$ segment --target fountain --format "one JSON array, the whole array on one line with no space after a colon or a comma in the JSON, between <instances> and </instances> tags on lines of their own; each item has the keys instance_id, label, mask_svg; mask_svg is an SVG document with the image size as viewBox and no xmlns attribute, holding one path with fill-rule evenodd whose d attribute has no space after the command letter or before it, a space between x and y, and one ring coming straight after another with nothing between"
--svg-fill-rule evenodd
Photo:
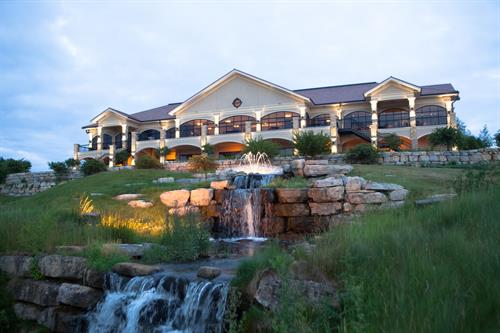
<instances>
[{"instance_id":1,"label":"fountain","mask_svg":"<svg viewBox=\"0 0 500 333\"><path fill-rule=\"evenodd\" d=\"M241 157L239 166L223 171L237 174L232 177L232 184L236 189L224 191L222 211L218 227L218 234L231 240L247 239L260 241L262 240L261 223L266 214L265 206L267 202L272 202L272 192L262 187L266 186L278 175L283 174L283 169L272 165L268 157L265 153L247 153Z\"/></svg>"}]
</instances>

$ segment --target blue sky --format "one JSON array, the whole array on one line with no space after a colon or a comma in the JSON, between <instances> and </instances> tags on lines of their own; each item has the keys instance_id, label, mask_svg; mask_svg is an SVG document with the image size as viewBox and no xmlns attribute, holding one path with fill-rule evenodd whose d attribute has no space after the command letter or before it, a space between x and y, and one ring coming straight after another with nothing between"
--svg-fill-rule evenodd
<instances>
[{"instance_id":1,"label":"blue sky","mask_svg":"<svg viewBox=\"0 0 500 333\"><path fill-rule=\"evenodd\" d=\"M47 169L47 162L66 159L72 155L73 143L87 143L87 136L81 128L94 116L109 106L132 113L173 102L181 102L234 67L291 89L382 80L391 75L418 85L451 82L461 93L461 101L455 103L457 114L475 134L486 123L492 133L500 128L500 1L484 1L357 2L297 1L237 1L109 2L104 5L97 2L17 2L1 1L0 6L0 156L29 159L35 170Z\"/></svg>"}]
</instances>

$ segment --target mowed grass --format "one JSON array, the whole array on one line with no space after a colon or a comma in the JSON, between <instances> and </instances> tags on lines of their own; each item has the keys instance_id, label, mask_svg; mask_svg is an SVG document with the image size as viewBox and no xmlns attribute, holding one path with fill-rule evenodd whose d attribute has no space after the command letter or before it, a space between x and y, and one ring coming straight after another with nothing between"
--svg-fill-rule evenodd
<instances>
[{"instance_id":1,"label":"mowed grass","mask_svg":"<svg viewBox=\"0 0 500 333\"><path fill-rule=\"evenodd\" d=\"M348 175L361 176L368 180L400 184L410 191L410 198L415 199L434 194L447 193L453 192L453 181L465 171L461 169L445 168L422 168L406 166L374 165L353 165L353 171Z\"/></svg>"},{"instance_id":2,"label":"mowed grass","mask_svg":"<svg viewBox=\"0 0 500 333\"><path fill-rule=\"evenodd\" d=\"M190 188L208 186L206 182L189 185L176 183L154 184L153 180L163 177L186 178L192 176L188 173L175 173L162 170L121 170L123 171L107 172L64 183L53 188L30 197L16 198L0 197L0 252L11 251L18 251L31 253L52 251L56 245L83 245L95 242L116 241L131 242L148 241L152 240L150 235L134 232L126 228L96 228L82 223L78 212L80 199L84 195L88 195L93 201L95 207L102 215L113 216L118 220L124 220L129 219L133 221L161 223L165 217L166 209L159 199L160 194L165 191L182 188ZM128 206L126 201L118 201L111 198L122 193L139 193L144 194L143 198L154 202L154 207L147 209L134 209Z\"/></svg>"}]
</instances>

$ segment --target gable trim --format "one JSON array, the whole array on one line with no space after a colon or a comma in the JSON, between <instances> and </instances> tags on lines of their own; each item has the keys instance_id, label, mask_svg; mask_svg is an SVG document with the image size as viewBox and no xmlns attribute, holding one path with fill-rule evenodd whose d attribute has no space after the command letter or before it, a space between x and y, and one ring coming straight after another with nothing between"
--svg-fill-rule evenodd
<instances>
[{"instance_id":1,"label":"gable trim","mask_svg":"<svg viewBox=\"0 0 500 333\"><path fill-rule=\"evenodd\" d=\"M365 98L369 96L384 86L389 84L392 83L396 83L403 86L420 93L421 92L421 88L420 87L394 77L390 76L390 77L386 79L374 87L364 93Z\"/></svg>"}]
</instances>

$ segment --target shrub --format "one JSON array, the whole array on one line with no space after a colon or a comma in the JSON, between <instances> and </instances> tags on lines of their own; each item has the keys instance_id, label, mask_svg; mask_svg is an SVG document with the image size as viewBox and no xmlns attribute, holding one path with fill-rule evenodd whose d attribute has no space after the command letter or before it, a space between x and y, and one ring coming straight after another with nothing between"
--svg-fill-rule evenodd
<instances>
[{"instance_id":1,"label":"shrub","mask_svg":"<svg viewBox=\"0 0 500 333\"><path fill-rule=\"evenodd\" d=\"M496 144L497 147L500 147L500 130L498 130L494 136L494 137Z\"/></svg>"},{"instance_id":2,"label":"shrub","mask_svg":"<svg viewBox=\"0 0 500 333\"><path fill-rule=\"evenodd\" d=\"M171 149L166 146L165 146L161 148L158 148L156 151L156 152L159 157L163 157L162 156L166 158L166 156L170 153Z\"/></svg>"},{"instance_id":3,"label":"shrub","mask_svg":"<svg viewBox=\"0 0 500 333\"><path fill-rule=\"evenodd\" d=\"M84 162L81 168L85 176L87 176L101 172L106 171L107 169L106 165L101 161L92 159L89 159Z\"/></svg>"},{"instance_id":4,"label":"shrub","mask_svg":"<svg viewBox=\"0 0 500 333\"><path fill-rule=\"evenodd\" d=\"M383 140L385 144L390 150L394 151L398 151L402 150L400 148L402 144L402 142L401 138L397 135L393 133L392 133L385 135L383 138Z\"/></svg>"},{"instance_id":5,"label":"shrub","mask_svg":"<svg viewBox=\"0 0 500 333\"><path fill-rule=\"evenodd\" d=\"M162 167L158 159L155 158L148 155L144 155L140 157L139 157L136 162L136 168L139 169L161 169Z\"/></svg>"},{"instance_id":6,"label":"shrub","mask_svg":"<svg viewBox=\"0 0 500 333\"><path fill-rule=\"evenodd\" d=\"M27 172L29 171L31 167L31 163L30 162L23 159L16 160L11 158L7 159L1 158L0 156L0 183L3 183L8 174L17 173Z\"/></svg>"},{"instance_id":7,"label":"shrub","mask_svg":"<svg viewBox=\"0 0 500 333\"><path fill-rule=\"evenodd\" d=\"M216 170L218 165L217 162L206 154L201 154L203 155L195 155L191 157L188 161L188 166L191 171L196 172L204 173L206 179L208 172Z\"/></svg>"},{"instance_id":8,"label":"shrub","mask_svg":"<svg viewBox=\"0 0 500 333\"><path fill-rule=\"evenodd\" d=\"M250 139L246 141L245 146L242 153L250 153L254 154L261 153L265 153L270 159L278 155L280 149L279 145L269 140L264 140L260 135L259 137Z\"/></svg>"},{"instance_id":9,"label":"shrub","mask_svg":"<svg viewBox=\"0 0 500 333\"><path fill-rule=\"evenodd\" d=\"M70 158L66 160L64 162L68 168L79 167L80 165L80 161L78 159Z\"/></svg>"},{"instance_id":10,"label":"shrub","mask_svg":"<svg viewBox=\"0 0 500 333\"><path fill-rule=\"evenodd\" d=\"M68 166L63 162L49 162L48 165L51 170L53 170L56 175L57 176L59 177L65 175L68 171Z\"/></svg>"},{"instance_id":11,"label":"shrub","mask_svg":"<svg viewBox=\"0 0 500 333\"><path fill-rule=\"evenodd\" d=\"M299 155L309 157L313 157L330 152L330 147L331 143L330 139L328 135L322 132L318 133L314 133L313 131L302 131L294 133L293 140L294 148L298 151Z\"/></svg>"},{"instance_id":12,"label":"shrub","mask_svg":"<svg viewBox=\"0 0 500 333\"><path fill-rule=\"evenodd\" d=\"M442 128L438 128L433 131L429 136L429 141L432 147L440 145L444 145L449 152L452 147L457 145L460 141L460 133L457 129L449 127L444 127Z\"/></svg>"},{"instance_id":13,"label":"shrub","mask_svg":"<svg viewBox=\"0 0 500 333\"><path fill-rule=\"evenodd\" d=\"M457 145L459 150L469 150L476 149L485 148L484 144L478 137L471 135L462 135Z\"/></svg>"},{"instance_id":14,"label":"shrub","mask_svg":"<svg viewBox=\"0 0 500 333\"><path fill-rule=\"evenodd\" d=\"M213 145L206 143L208 144L203 145L202 148L203 152L210 156L213 156L215 152L215 147Z\"/></svg>"},{"instance_id":15,"label":"shrub","mask_svg":"<svg viewBox=\"0 0 500 333\"><path fill-rule=\"evenodd\" d=\"M345 160L350 163L369 164L373 164L377 163L378 155L377 150L370 144L361 144L349 150L345 155Z\"/></svg>"},{"instance_id":16,"label":"shrub","mask_svg":"<svg viewBox=\"0 0 500 333\"><path fill-rule=\"evenodd\" d=\"M115 160L116 164L124 165L128 163L127 162L130 156L130 153L125 149L118 151L115 156Z\"/></svg>"}]
</instances>

